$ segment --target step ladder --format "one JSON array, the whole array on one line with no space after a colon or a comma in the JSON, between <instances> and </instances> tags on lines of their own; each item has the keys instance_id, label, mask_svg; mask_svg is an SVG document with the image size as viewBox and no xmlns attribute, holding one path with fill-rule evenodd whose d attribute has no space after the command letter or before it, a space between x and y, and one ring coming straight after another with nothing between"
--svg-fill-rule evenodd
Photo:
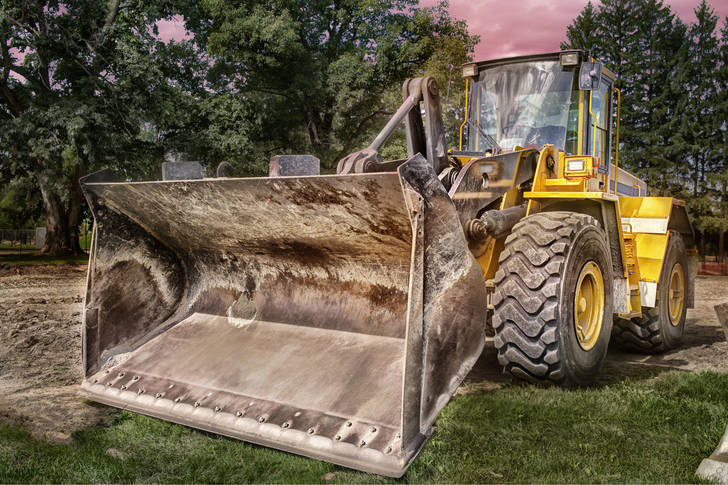
<instances>
[{"instance_id":1,"label":"step ladder","mask_svg":"<svg viewBox=\"0 0 728 485\"><path fill-rule=\"evenodd\" d=\"M636 241L635 236L628 223L623 226L623 236L626 260L626 264L628 272L628 281L630 290L629 305L629 313L620 315L624 318L634 318L642 316L641 303L641 294L639 285L640 277L639 266L637 258Z\"/></svg>"}]
</instances>

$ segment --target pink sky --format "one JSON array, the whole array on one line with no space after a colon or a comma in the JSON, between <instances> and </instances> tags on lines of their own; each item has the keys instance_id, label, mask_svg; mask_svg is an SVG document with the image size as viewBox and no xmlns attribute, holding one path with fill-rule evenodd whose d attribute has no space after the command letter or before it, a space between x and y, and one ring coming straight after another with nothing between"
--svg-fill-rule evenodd
<instances>
[{"instance_id":1,"label":"pink sky","mask_svg":"<svg viewBox=\"0 0 728 485\"><path fill-rule=\"evenodd\" d=\"M480 44L476 47L475 60L479 60L556 51L560 50L560 44L565 38L566 28L587 4L586 0L450 0L450 13L454 18L466 20L471 34L479 34L481 38ZM695 21L694 9L701 0L666 0L665 2L686 24ZM728 0L707 0L719 15L719 26L728 14ZM431 6L436 4L438 0L421 0L421 6ZM599 6L599 1L592 1L595 7Z\"/></svg>"},{"instance_id":2,"label":"pink sky","mask_svg":"<svg viewBox=\"0 0 728 485\"><path fill-rule=\"evenodd\" d=\"M481 35L481 43L476 47L475 60L479 60L556 51L560 50L560 44L565 38L566 28L587 4L587 0L450 0L450 12L453 17L467 21L470 33ZM172 39L181 40L187 36L182 17L177 15L171 19L158 22L160 38L165 41ZM686 24L695 21L694 10L701 0L663 0ZM719 27L728 14L728 0L708 0L710 4L719 16ZM420 0L420 6L434 6L438 0ZM598 6L600 1L594 0L593 5Z\"/></svg>"}]
</instances>

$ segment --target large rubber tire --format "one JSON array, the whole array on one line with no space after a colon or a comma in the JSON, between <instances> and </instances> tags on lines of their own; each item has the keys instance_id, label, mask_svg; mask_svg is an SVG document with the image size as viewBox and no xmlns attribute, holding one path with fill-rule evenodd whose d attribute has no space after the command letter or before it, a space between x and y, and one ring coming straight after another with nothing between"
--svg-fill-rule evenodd
<instances>
[{"instance_id":1,"label":"large rubber tire","mask_svg":"<svg viewBox=\"0 0 728 485\"><path fill-rule=\"evenodd\" d=\"M498 359L505 372L532 382L552 382L568 386L589 384L598 374L607 352L613 319L612 288L613 284L611 256L605 233L593 217L573 212L547 212L528 216L515 225L499 258L499 268L495 276L493 327L496 333L494 341L498 352ZM603 314L594 320L600 322L600 330L592 347L585 351L580 344L575 323L575 293L580 274L586 266L598 267L603 278Z\"/></svg>"},{"instance_id":2,"label":"large rubber tire","mask_svg":"<svg viewBox=\"0 0 728 485\"><path fill-rule=\"evenodd\" d=\"M615 317L612 337L612 341L614 345L625 350L647 353L660 353L676 347L681 342L684 330L687 307L688 270L687 257L684 242L680 234L672 231L669 236L665 259L657 289L656 304L655 308L644 308L642 317L629 320ZM681 265L683 277L683 306L677 324L673 325L669 310L669 294L670 278L676 265Z\"/></svg>"}]
</instances>

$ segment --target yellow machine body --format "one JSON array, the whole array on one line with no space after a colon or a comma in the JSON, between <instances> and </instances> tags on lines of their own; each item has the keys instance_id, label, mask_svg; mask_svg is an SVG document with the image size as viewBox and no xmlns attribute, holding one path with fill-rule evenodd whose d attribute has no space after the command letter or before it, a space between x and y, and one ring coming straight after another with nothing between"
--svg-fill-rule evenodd
<instances>
[{"instance_id":1,"label":"yellow machine body","mask_svg":"<svg viewBox=\"0 0 728 485\"><path fill-rule=\"evenodd\" d=\"M539 148L538 163L530 187L517 185L516 180L508 180L512 187L501 199L498 209L502 210L527 202L527 215L547 211L566 210L592 215L601 221L613 250L613 255L619 255L615 264L615 279L621 279L615 286L615 314L625 318L640 317L643 307L650 308L655 306L657 286L663 276L663 264L671 230L679 233L686 239L688 258L688 272L692 275L696 274L697 260L693 231L683 201L672 197L647 197L647 186L645 182L619 166L619 90L614 87L616 75L604 67L601 77L609 86L605 103L613 102L611 96L616 93L616 129L613 155L605 148L595 155L588 147L596 145L596 138L590 139L598 132L592 91L578 90L578 118L575 148L577 153L564 153L547 144ZM498 262L505 237L488 241L487 249L476 258L487 281L493 278L498 268ZM464 73L472 92L471 82L483 66L476 64L466 66ZM687 304L692 308L694 299L694 287L689 277ZM458 156L458 162L465 164L474 160L474 156ZM460 146L462 151L462 130L467 126L465 121L461 127ZM471 91L467 98L470 105L475 97ZM604 105L602 111L612 114L609 107ZM607 136L611 137L611 127L606 127ZM470 112L471 119L478 116L478 112ZM467 114L471 106L466 106Z\"/></svg>"}]
</instances>

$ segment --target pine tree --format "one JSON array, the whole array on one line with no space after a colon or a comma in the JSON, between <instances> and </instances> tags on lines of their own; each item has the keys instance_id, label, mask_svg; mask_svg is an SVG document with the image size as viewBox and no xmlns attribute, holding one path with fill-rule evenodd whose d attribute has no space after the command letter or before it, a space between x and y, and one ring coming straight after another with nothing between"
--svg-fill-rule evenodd
<instances>
[{"instance_id":1,"label":"pine tree","mask_svg":"<svg viewBox=\"0 0 728 485\"><path fill-rule=\"evenodd\" d=\"M635 71L634 110L634 123L639 136L639 148L632 151L634 159L629 161L631 168L647 180L652 188L659 193L671 193L680 188L673 183L677 166L681 161L680 154L674 151L670 140L673 134L671 123L682 115L674 108L685 94L680 86L671 83L686 45L686 26L659 0L648 0L645 6L637 38L638 47L643 54L640 68Z\"/></svg>"},{"instance_id":2,"label":"pine tree","mask_svg":"<svg viewBox=\"0 0 728 485\"><path fill-rule=\"evenodd\" d=\"M704 217L705 225L719 234L717 255L723 262L725 255L725 234L728 229L728 117L725 113L728 113L728 16L723 21L720 39L716 75L717 86L714 109L714 117L715 141L713 145L716 152L715 161L716 165L708 177L709 184L712 188L714 204L712 210L712 215Z\"/></svg>"},{"instance_id":3,"label":"pine tree","mask_svg":"<svg viewBox=\"0 0 728 485\"><path fill-rule=\"evenodd\" d=\"M709 177L718 167L719 152L716 148L719 136L716 120L719 114L715 108L718 97L718 84L715 70L719 57L718 40L715 33L718 20L714 10L703 0L695 10L696 21L688 30L689 43L684 61L680 67L685 97L681 111L683 120L678 133L682 140L682 145L685 149L683 156L688 168L690 192L689 207L693 216L693 221L701 236L701 253L705 250L705 233L716 233L716 229L712 223L714 204L714 196L708 182Z\"/></svg>"},{"instance_id":4,"label":"pine tree","mask_svg":"<svg viewBox=\"0 0 728 485\"><path fill-rule=\"evenodd\" d=\"M580 49L586 52L591 53L595 52L599 45L601 33L601 23L598 13L590 0L581 12L567 28L567 41L561 43L561 50L574 49Z\"/></svg>"}]
</instances>

